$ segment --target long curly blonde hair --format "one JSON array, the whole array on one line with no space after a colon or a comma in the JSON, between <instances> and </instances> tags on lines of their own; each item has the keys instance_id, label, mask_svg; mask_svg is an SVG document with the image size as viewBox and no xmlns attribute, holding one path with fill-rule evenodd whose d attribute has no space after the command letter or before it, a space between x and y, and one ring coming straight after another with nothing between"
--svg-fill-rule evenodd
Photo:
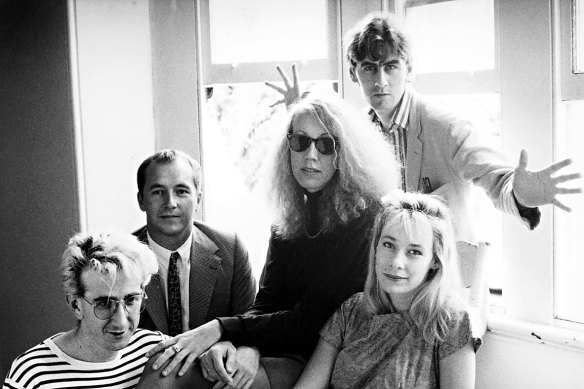
<instances>
[{"instance_id":1,"label":"long curly blonde hair","mask_svg":"<svg viewBox=\"0 0 584 389\"><path fill-rule=\"evenodd\" d=\"M335 94L316 94L312 93L300 101L291 109L279 142L275 150L273 163L269 166L268 179L268 196L272 203L276 217L274 228L275 232L284 238L291 239L304 234L308 215L303 189L294 177L291 166L291 156L286 135L293 132L294 118L299 115L310 115L320 123L338 143L335 159L336 172L322 191L319 210L322 221L322 232L330 232L354 219L358 218L373 204L379 204L381 196L398 187L399 177L398 165L391 149L379 131L374 127L365 114L357 111Z\"/></svg>"}]
</instances>

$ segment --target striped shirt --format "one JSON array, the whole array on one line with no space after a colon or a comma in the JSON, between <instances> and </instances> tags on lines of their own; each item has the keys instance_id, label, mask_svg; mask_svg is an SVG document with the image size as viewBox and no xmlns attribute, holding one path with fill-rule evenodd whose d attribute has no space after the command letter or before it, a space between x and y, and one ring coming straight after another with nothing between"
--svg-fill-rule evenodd
<instances>
[{"instance_id":1,"label":"striped shirt","mask_svg":"<svg viewBox=\"0 0 584 389\"><path fill-rule=\"evenodd\" d=\"M401 186L403 191L407 191L406 182L407 139L406 134L408 123L410 106L412 95L411 86L407 84L403 95L390 120L392 123L388 129L384 129L381 121L372 108L369 112L370 120L375 124L379 131L383 133L385 137L393 148L394 152L400 163Z\"/></svg>"},{"instance_id":2,"label":"striped shirt","mask_svg":"<svg viewBox=\"0 0 584 389\"><path fill-rule=\"evenodd\" d=\"M58 334L51 337L17 357L14 361L3 385L3 389L22 388L30 389L37 388L43 389L56 388L134 388L137 384L147 360L144 354L159 342L168 338L161 333L142 329L138 329L133 335L128 345L118 353L116 359L106 362L88 362L75 359L67 355L57 347L53 340Z\"/></svg>"}]
</instances>

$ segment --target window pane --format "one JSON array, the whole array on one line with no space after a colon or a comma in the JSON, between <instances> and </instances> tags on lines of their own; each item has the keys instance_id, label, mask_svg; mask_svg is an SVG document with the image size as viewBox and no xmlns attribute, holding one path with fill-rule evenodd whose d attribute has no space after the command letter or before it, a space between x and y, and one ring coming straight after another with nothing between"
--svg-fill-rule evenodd
<instances>
[{"instance_id":1,"label":"window pane","mask_svg":"<svg viewBox=\"0 0 584 389\"><path fill-rule=\"evenodd\" d=\"M328 36L327 5L325 0L218 0L213 0L209 2L210 23L211 61L215 64L234 64L254 62L273 62L277 61L322 59L328 57Z\"/></svg>"},{"instance_id":2,"label":"window pane","mask_svg":"<svg viewBox=\"0 0 584 389\"><path fill-rule=\"evenodd\" d=\"M582 249L579 243L584 242L584 198L580 195L559 197L561 201L572 208L572 212L568 213L560 211L556 211L555 236L555 300L556 316L561 319L584 323L584 267ZM559 159L569 155L576 158L581 155L584 143L584 100L561 103L561 125L557 135ZM584 164L581 158L574 161L575 166L570 170L584 172ZM580 179L578 186L582 184Z\"/></svg>"},{"instance_id":3,"label":"window pane","mask_svg":"<svg viewBox=\"0 0 584 389\"><path fill-rule=\"evenodd\" d=\"M411 6L406 6L406 27L413 39L413 59L414 73L425 73L488 70L495 68L495 52L494 11L493 0L459 0L457 1L447 1L424 5L415 5L420 2L411 2Z\"/></svg>"},{"instance_id":4,"label":"window pane","mask_svg":"<svg viewBox=\"0 0 584 389\"><path fill-rule=\"evenodd\" d=\"M584 73L584 0L573 0L574 13L573 20L573 49L574 51L573 56L574 60L573 69L573 73Z\"/></svg>"}]
</instances>

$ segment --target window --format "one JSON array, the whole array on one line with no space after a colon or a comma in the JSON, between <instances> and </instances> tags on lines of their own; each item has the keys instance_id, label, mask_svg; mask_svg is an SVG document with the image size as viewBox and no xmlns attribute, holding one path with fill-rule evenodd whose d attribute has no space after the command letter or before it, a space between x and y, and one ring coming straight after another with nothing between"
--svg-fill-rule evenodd
<instances>
[{"instance_id":1,"label":"window","mask_svg":"<svg viewBox=\"0 0 584 389\"><path fill-rule=\"evenodd\" d=\"M560 47L561 89L560 100L557 104L557 119L555 132L557 160L570 156L576 158L574 171L584 171L584 161L578 158L584 146L584 1L580 0L559 2L561 38L559 42ZM554 316L563 324L574 322L584 323L584 285L581 281L584 277L584 263L581 259L578 243L584 239L584 200L579 196L564 200L574 210L570 213L557 211L554 235L555 246L554 255Z\"/></svg>"}]
</instances>

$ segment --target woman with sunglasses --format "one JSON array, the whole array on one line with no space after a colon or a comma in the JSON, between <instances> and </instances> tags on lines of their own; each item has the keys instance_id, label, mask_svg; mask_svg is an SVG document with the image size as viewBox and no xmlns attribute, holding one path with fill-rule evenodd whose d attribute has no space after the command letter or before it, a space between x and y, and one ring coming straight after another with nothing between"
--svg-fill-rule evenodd
<instances>
[{"instance_id":1,"label":"woman with sunglasses","mask_svg":"<svg viewBox=\"0 0 584 389\"><path fill-rule=\"evenodd\" d=\"M173 359L162 371L167 374L180 364L179 373L198 371L209 381L221 381L230 387L247 388L253 383L253 388L285 388L293 385L318 342L320 329L346 298L363 289L367 267L369 232L380 206L381 196L397 187L397 166L392 152L366 118L333 94L322 97L311 95L297 103L291 111L269 171L269 193L276 216L259 290L253 305L245 314L234 317L220 318L158 345L152 352L166 350L154 364L154 368L161 367L168 358ZM193 359L219 341L200 357L201 369L187 369ZM177 387L176 375L174 379L160 379L152 384ZM200 378L189 378L184 387L205 387Z\"/></svg>"}]
</instances>

